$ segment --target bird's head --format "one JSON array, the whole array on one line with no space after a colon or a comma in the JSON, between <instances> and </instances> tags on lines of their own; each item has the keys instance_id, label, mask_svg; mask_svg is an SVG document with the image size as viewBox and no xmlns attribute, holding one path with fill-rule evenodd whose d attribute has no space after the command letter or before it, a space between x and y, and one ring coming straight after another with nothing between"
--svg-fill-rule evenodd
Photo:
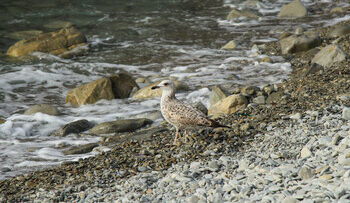
<instances>
[{"instance_id":1,"label":"bird's head","mask_svg":"<svg viewBox=\"0 0 350 203\"><path fill-rule=\"evenodd\" d=\"M169 90L167 91L173 91L175 87L173 81L169 80L164 80L160 82L157 86L154 86L150 89L156 89L160 88L163 92L165 89L165 91Z\"/></svg>"}]
</instances>

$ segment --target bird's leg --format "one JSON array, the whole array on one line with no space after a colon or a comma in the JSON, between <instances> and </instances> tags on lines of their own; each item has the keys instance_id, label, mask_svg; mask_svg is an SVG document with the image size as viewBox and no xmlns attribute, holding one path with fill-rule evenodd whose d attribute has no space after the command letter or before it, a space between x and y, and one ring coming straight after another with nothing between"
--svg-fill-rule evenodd
<instances>
[{"instance_id":1,"label":"bird's leg","mask_svg":"<svg viewBox=\"0 0 350 203\"><path fill-rule=\"evenodd\" d=\"M173 145L177 145L177 139L179 135L179 131L178 127L174 127L176 128L175 138L173 144Z\"/></svg>"}]
</instances>

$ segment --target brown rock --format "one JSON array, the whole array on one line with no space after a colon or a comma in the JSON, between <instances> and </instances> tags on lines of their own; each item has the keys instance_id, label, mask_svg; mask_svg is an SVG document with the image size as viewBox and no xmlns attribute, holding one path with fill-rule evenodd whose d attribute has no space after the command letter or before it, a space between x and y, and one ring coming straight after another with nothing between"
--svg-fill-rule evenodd
<instances>
[{"instance_id":1,"label":"brown rock","mask_svg":"<svg viewBox=\"0 0 350 203\"><path fill-rule=\"evenodd\" d=\"M229 20L233 18L248 17L246 18L256 19L260 17L258 16L252 11L245 9L242 10L234 9L228 14L227 19L228 20Z\"/></svg>"},{"instance_id":2,"label":"brown rock","mask_svg":"<svg viewBox=\"0 0 350 203\"><path fill-rule=\"evenodd\" d=\"M209 102L210 106L227 97L227 94L223 92L221 88L218 86L214 86L213 85L212 90L209 97Z\"/></svg>"},{"instance_id":3,"label":"brown rock","mask_svg":"<svg viewBox=\"0 0 350 203\"><path fill-rule=\"evenodd\" d=\"M140 89L136 92L135 93L132 97L132 98L139 99L151 98L156 97L160 97L161 95L161 91L160 89L152 90L151 88L154 86L158 85L161 81L158 81ZM182 90L188 90L188 86L183 83L178 81L174 81L174 85L175 85L177 91Z\"/></svg>"},{"instance_id":4,"label":"brown rock","mask_svg":"<svg viewBox=\"0 0 350 203\"><path fill-rule=\"evenodd\" d=\"M333 65L334 63L339 62L346 60L346 55L342 49L337 45L336 44L332 44L322 48L314 57L312 60L312 63L316 63L324 67L329 67Z\"/></svg>"},{"instance_id":5,"label":"brown rock","mask_svg":"<svg viewBox=\"0 0 350 203\"><path fill-rule=\"evenodd\" d=\"M215 118L219 117L221 115L227 114L231 114L235 112L240 108L245 107L248 103L247 98L239 94L236 94L229 96L221 100L215 104L209 107L208 114L209 116L213 116Z\"/></svg>"},{"instance_id":6,"label":"brown rock","mask_svg":"<svg viewBox=\"0 0 350 203\"><path fill-rule=\"evenodd\" d=\"M39 112L50 115L58 115L59 113L56 107L46 104L40 104L38 105L34 105L32 106L23 113L26 115L31 115L36 113Z\"/></svg>"},{"instance_id":7,"label":"brown rock","mask_svg":"<svg viewBox=\"0 0 350 203\"><path fill-rule=\"evenodd\" d=\"M23 56L27 55L33 52L39 51L40 52L56 54L57 55L62 53L67 50L73 45L84 43L86 42L86 38L83 34L72 27L62 29L57 32L53 32L41 34L39 36L28 39L26 39L19 41L10 47L7 52L7 55L16 57Z\"/></svg>"},{"instance_id":8,"label":"brown rock","mask_svg":"<svg viewBox=\"0 0 350 203\"><path fill-rule=\"evenodd\" d=\"M235 41L233 40L230 41L222 47L220 48L226 50L230 50L235 49L237 45Z\"/></svg>"},{"instance_id":9,"label":"brown rock","mask_svg":"<svg viewBox=\"0 0 350 203\"><path fill-rule=\"evenodd\" d=\"M130 95L133 89L135 88L139 89L138 85L137 84L134 80L131 75L130 75L126 73L122 72L116 75L113 75L109 77L112 83L112 88L115 98L128 98Z\"/></svg>"},{"instance_id":10,"label":"brown rock","mask_svg":"<svg viewBox=\"0 0 350 203\"><path fill-rule=\"evenodd\" d=\"M294 1L288 4L282 6L282 7L278 15L278 18L294 18L303 17L307 15L307 10L303 4L302 4L300 0L294 0Z\"/></svg>"}]
</instances>

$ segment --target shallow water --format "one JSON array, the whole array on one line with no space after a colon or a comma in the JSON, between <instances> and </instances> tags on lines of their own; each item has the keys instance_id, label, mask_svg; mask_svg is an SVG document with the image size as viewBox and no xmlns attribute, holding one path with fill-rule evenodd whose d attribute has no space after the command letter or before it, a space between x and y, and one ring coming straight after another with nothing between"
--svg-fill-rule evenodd
<instances>
[{"instance_id":1,"label":"shallow water","mask_svg":"<svg viewBox=\"0 0 350 203\"><path fill-rule=\"evenodd\" d=\"M226 16L232 7L242 7L243 3L235 4L231 1L210 0L206 1L161 1L147 0L131 2L121 0L72 2L67 0L35 1L2 1L0 9L0 52L5 53L8 47L17 41L10 33L27 30L41 30L45 32L56 30L49 24L59 20L72 22L87 37L91 50L87 55L71 59L63 59L43 53L33 53L34 57L23 61L16 61L5 56L0 56L0 116L7 120L0 127L0 179L46 166L58 164L63 161L72 160L93 155L93 153L73 156L63 156L60 145L77 145L96 142L99 138L70 136L63 138L51 137L47 135L66 123L79 119L86 119L97 123L147 114L158 109L159 102L157 98L140 101L132 99L123 99L107 101L100 101L95 104L74 108L64 102L65 95L68 90L82 84L117 72L122 69L129 72L135 77L148 77L152 81L170 77L175 77L191 86L191 91L180 93L179 97L190 102L202 101L208 107L209 87L214 84L259 85L277 82L287 77L291 70L290 66L281 56L270 56L274 63L259 63L260 59L266 57L251 49L252 45L275 40L279 31L287 30L293 31L297 25L307 29L331 24L348 19L350 15L325 15L332 7L348 5L341 2L308 0L303 2L312 11L310 16L296 20L280 20L276 19L279 8L288 1L263 1L255 9L260 18L256 20L242 19L227 21ZM39 113L27 116L22 113L31 105L45 103L58 107L62 115L58 116L51 116ZM219 48L232 39L239 43L235 51L224 51Z\"/></svg>"}]
</instances>

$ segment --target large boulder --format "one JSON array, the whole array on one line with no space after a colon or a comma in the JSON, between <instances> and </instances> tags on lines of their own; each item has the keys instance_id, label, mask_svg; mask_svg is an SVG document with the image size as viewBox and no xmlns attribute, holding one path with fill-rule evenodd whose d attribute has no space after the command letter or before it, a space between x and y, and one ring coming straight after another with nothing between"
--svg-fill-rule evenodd
<instances>
[{"instance_id":1,"label":"large boulder","mask_svg":"<svg viewBox=\"0 0 350 203\"><path fill-rule=\"evenodd\" d=\"M17 57L24 56L29 54L33 52L42 52L57 55L63 54L63 53L73 49L78 45L85 45L86 39L84 35L72 27L64 28L56 32L44 33L32 38L19 41L10 47L7 52L7 55Z\"/></svg>"},{"instance_id":2,"label":"large boulder","mask_svg":"<svg viewBox=\"0 0 350 203\"><path fill-rule=\"evenodd\" d=\"M37 104L39 105L34 105L28 108L24 113L26 115L31 115L36 113L39 112L50 115L58 115L59 113L56 107L46 104Z\"/></svg>"},{"instance_id":3,"label":"large boulder","mask_svg":"<svg viewBox=\"0 0 350 203\"><path fill-rule=\"evenodd\" d=\"M136 92L135 93L132 97L132 98L139 99L151 98L156 97L160 97L162 93L160 89L150 89L154 86L158 85L161 81L158 81L140 89ZM183 83L178 81L174 81L174 84L177 91L182 90L188 90L188 86Z\"/></svg>"},{"instance_id":4,"label":"large boulder","mask_svg":"<svg viewBox=\"0 0 350 203\"><path fill-rule=\"evenodd\" d=\"M299 36L295 35L292 35L288 37L281 39L280 42L282 53L283 54L287 54L299 52L308 50L318 46L322 43L322 41L319 36L317 32L305 32L305 34Z\"/></svg>"},{"instance_id":5,"label":"large boulder","mask_svg":"<svg viewBox=\"0 0 350 203\"><path fill-rule=\"evenodd\" d=\"M242 10L234 9L228 14L227 19L228 20L235 18L246 17L246 18L255 19L259 18L260 17L256 15L253 11L245 9Z\"/></svg>"},{"instance_id":6,"label":"large boulder","mask_svg":"<svg viewBox=\"0 0 350 203\"><path fill-rule=\"evenodd\" d=\"M110 100L117 98L125 98L129 97L134 88L138 88L138 86L131 76L129 74L121 72L116 75L113 75L109 77L99 79L83 85L77 87L67 92L65 100L66 103L70 103L75 106L87 104L92 104L102 99Z\"/></svg>"},{"instance_id":7,"label":"large boulder","mask_svg":"<svg viewBox=\"0 0 350 203\"><path fill-rule=\"evenodd\" d=\"M93 127L94 125L88 121L84 119L80 120L78 120L67 124L61 127L50 135L53 136L59 136L63 137L72 133L79 133L87 130Z\"/></svg>"},{"instance_id":8,"label":"large boulder","mask_svg":"<svg viewBox=\"0 0 350 203\"><path fill-rule=\"evenodd\" d=\"M148 119L142 118L138 119L132 119L120 120L102 123L95 126L91 129L90 128L89 133L96 134L105 134L123 132L131 132L143 127L147 125L152 123L153 121Z\"/></svg>"},{"instance_id":9,"label":"large boulder","mask_svg":"<svg viewBox=\"0 0 350 203\"><path fill-rule=\"evenodd\" d=\"M300 0L294 0L294 1L288 4L282 6L282 7L278 15L278 18L294 18L303 17L307 15L307 11L306 7L302 4Z\"/></svg>"},{"instance_id":10,"label":"large boulder","mask_svg":"<svg viewBox=\"0 0 350 203\"><path fill-rule=\"evenodd\" d=\"M320 65L324 67L329 67L333 65L334 63L344 61L346 58L346 54L341 50L339 46L335 44L331 44L323 48L316 54L312 60L312 63L315 63Z\"/></svg>"},{"instance_id":11,"label":"large boulder","mask_svg":"<svg viewBox=\"0 0 350 203\"><path fill-rule=\"evenodd\" d=\"M235 112L240 108L245 107L248 103L247 99L243 95L237 94L233 94L235 95L231 95L223 99L211 106L210 107L208 111L208 115L214 117L212 118L216 118L222 115L229 114L231 114Z\"/></svg>"},{"instance_id":12,"label":"large boulder","mask_svg":"<svg viewBox=\"0 0 350 203\"><path fill-rule=\"evenodd\" d=\"M209 96L209 102L210 106L227 97L227 94L218 86L214 86L213 85L212 90Z\"/></svg>"}]
</instances>

